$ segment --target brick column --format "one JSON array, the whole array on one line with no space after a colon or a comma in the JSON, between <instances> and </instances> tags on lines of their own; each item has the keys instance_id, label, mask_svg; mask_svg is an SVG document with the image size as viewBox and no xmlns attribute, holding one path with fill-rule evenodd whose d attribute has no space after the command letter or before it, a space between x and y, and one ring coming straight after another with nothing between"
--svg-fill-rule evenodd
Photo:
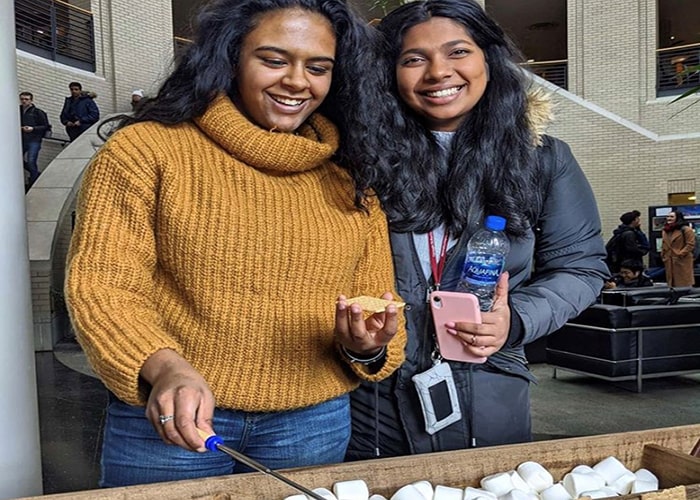
<instances>
[{"instance_id":1,"label":"brick column","mask_svg":"<svg viewBox=\"0 0 700 500\"><path fill-rule=\"evenodd\" d=\"M24 193L24 175L22 167L15 42L14 2L0 1L0 93L3 97L0 101L0 159L0 179L0 234L3 240L0 246L0 428L4 430L0 454L0 498L12 498L42 494L42 479L34 350L33 339L29 266Z\"/></svg>"}]
</instances>

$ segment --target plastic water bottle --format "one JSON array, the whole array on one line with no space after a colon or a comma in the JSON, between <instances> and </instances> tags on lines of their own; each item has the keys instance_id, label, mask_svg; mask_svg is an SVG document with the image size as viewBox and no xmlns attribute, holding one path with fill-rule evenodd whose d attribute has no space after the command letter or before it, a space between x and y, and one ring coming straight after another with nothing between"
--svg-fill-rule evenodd
<instances>
[{"instance_id":1,"label":"plastic water bottle","mask_svg":"<svg viewBox=\"0 0 700 500\"><path fill-rule=\"evenodd\" d=\"M473 234L468 243L468 247L462 273L458 287L459 291L472 293L477 297L482 311L489 311L492 305L496 286L499 277L504 269L506 257L510 249L510 243L504 231L506 224L506 219L499 216L486 216L484 227Z\"/></svg>"}]
</instances>

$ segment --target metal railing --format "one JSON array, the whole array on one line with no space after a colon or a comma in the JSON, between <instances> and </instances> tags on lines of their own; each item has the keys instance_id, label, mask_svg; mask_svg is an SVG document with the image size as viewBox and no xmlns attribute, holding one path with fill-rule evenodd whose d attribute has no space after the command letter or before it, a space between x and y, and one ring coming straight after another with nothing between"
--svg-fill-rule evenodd
<instances>
[{"instance_id":1,"label":"metal railing","mask_svg":"<svg viewBox=\"0 0 700 500\"><path fill-rule=\"evenodd\" d=\"M568 89L568 60L565 59L561 60L557 60L534 62L529 62L523 66L531 72L552 83L566 90Z\"/></svg>"},{"instance_id":2,"label":"metal railing","mask_svg":"<svg viewBox=\"0 0 700 500\"><path fill-rule=\"evenodd\" d=\"M16 39L18 48L37 55L78 68L90 71L95 71L94 27L93 16L91 12L69 4L60 0L14 0L15 14Z\"/></svg>"},{"instance_id":3,"label":"metal railing","mask_svg":"<svg viewBox=\"0 0 700 500\"><path fill-rule=\"evenodd\" d=\"M700 43L696 43L677 47L657 49L657 96L678 95L689 89L700 85L700 71L689 71L689 68L700 65Z\"/></svg>"},{"instance_id":4,"label":"metal railing","mask_svg":"<svg viewBox=\"0 0 700 500\"><path fill-rule=\"evenodd\" d=\"M174 57L177 62L181 56L193 42L192 40L188 38L175 36L174 39Z\"/></svg>"}]
</instances>

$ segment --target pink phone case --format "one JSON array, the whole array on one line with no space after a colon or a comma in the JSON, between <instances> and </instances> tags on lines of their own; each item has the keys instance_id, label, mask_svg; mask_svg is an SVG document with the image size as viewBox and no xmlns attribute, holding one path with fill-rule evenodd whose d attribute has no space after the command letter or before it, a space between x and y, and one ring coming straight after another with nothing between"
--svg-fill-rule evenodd
<instances>
[{"instance_id":1,"label":"pink phone case","mask_svg":"<svg viewBox=\"0 0 700 500\"><path fill-rule=\"evenodd\" d=\"M449 360L476 363L484 363L487 358L476 356L466 350L463 342L460 337L451 334L446 331L445 323L462 321L474 323L481 323L481 316L478 301L475 295L468 293L441 291L435 291L430 294L430 304L434 321L437 340L442 357Z\"/></svg>"}]
</instances>

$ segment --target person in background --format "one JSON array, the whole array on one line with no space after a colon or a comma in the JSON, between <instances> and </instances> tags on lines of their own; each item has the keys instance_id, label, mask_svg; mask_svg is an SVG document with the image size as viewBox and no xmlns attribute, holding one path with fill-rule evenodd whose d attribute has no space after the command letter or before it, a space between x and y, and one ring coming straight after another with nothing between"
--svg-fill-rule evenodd
<instances>
[{"instance_id":1,"label":"person in background","mask_svg":"<svg viewBox=\"0 0 700 500\"><path fill-rule=\"evenodd\" d=\"M632 213L635 217L632 225L635 229L635 234L637 238L640 250L646 253L648 253L650 249L650 245L649 240L646 234L642 231L641 226L641 212L637 210L633 210Z\"/></svg>"},{"instance_id":2,"label":"person in background","mask_svg":"<svg viewBox=\"0 0 700 500\"><path fill-rule=\"evenodd\" d=\"M567 145L543 132L550 116L549 103L542 96L528 92L528 74L519 68L515 49L502 30L477 2L470 0L431 0L410 2L387 14L378 26L387 46L378 59L378 68L385 72L392 91L378 112L384 124L375 133L386 134L373 184L389 217L398 293L405 300L408 337L405 362L390 378L376 384L364 383L352 394L353 432L347 458L351 460L468 448L531 440L529 386L532 380L523 346L552 332L596 301L607 275L597 206L590 186ZM451 376L436 377L435 393L453 385L457 397L436 398L443 423L454 422L440 429L428 426L435 416L423 411L412 377L431 373L441 358L433 334L435 327L426 296L433 290L457 291L469 239L488 214L505 217L511 247L491 311L481 313L482 323L446 322L447 331L460 339L466 352L488 358L484 364L440 361L449 365Z\"/></svg>"},{"instance_id":3,"label":"person in background","mask_svg":"<svg viewBox=\"0 0 700 500\"><path fill-rule=\"evenodd\" d=\"M19 95L20 107L19 105L22 143L22 151L25 159L24 164L24 168L29 174L29 178L24 190L28 190L38 178L40 174L37 162L39 153L42 145L42 140L46 133L51 130L51 126L48 120L47 114L42 110L34 105L32 92L21 92Z\"/></svg>"},{"instance_id":4,"label":"person in background","mask_svg":"<svg viewBox=\"0 0 700 500\"><path fill-rule=\"evenodd\" d=\"M69 87L71 95L65 98L64 104L60 116L60 121L63 124L71 142L73 141L94 124L98 122L100 116L98 107L94 100L96 94L82 91L82 85L78 82L70 82Z\"/></svg>"},{"instance_id":5,"label":"person in background","mask_svg":"<svg viewBox=\"0 0 700 500\"><path fill-rule=\"evenodd\" d=\"M131 98L131 105L132 111L136 109L136 108L144 97L144 91L141 89L134 89L136 90L132 91Z\"/></svg>"},{"instance_id":6,"label":"person in background","mask_svg":"<svg viewBox=\"0 0 700 500\"><path fill-rule=\"evenodd\" d=\"M221 453L197 454L206 449L198 429L208 435L215 431L230 446L273 469L342 462L350 432L349 392L363 379L378 380L388 376L404 360L405 327L395 304L365 317L361 306L345 299L361 295L393 297L394 281L386 218L360 173L374 164L377 137L364 130L380 104L378 85L368 69L374 62L369 46L372 30L343 2L320 0L220 0L207 3L199 15L195 40L156 95L117 121L117 128L90 164L82 182L67 268L67 302L77 337L94 369L111 392L104 430L101 486L117 486L229 474L250 470Z\"/></svg>"},{"instance_id":7,"label":"person in background","mask_svg":"<svg viewBox=\"0 0 700 500\"><path fill-rule=\"evenodd\" d=\"M671 287L681 287L694 286L694 269L693 258L696 241L694 232L685 220L682 212L674 209L666 217L666 221L662 233L662 241L661 258L664 264L667 284Z\"/></svg>"},{"instance_id":8,"label":"person in background","mask_svg":"<svg viewBox=\"0 0 700 500\"><path fill-rule=\"evenodd\" d=\"M636 210L624 213L620 217L621 224L613 231L613 235L606 245L608 252L608 267L612 273L618 272L623 261L631 259L640 259L648 253L650 248L648 239L641 229L641 213Z\"/></svg>"},{"instance_id":9,"label":"person in background","mask_svg":"<svg viewBox=\"0 0 700 500\"><path fill-rule=\"evenodd\" d=\"M619 272L609 280L605 282L604 289L628 288L649 287L654 286L652 279L644 273L644 267L641 259L627 259L621 263Z\"/></svg>"}]
</instances>

